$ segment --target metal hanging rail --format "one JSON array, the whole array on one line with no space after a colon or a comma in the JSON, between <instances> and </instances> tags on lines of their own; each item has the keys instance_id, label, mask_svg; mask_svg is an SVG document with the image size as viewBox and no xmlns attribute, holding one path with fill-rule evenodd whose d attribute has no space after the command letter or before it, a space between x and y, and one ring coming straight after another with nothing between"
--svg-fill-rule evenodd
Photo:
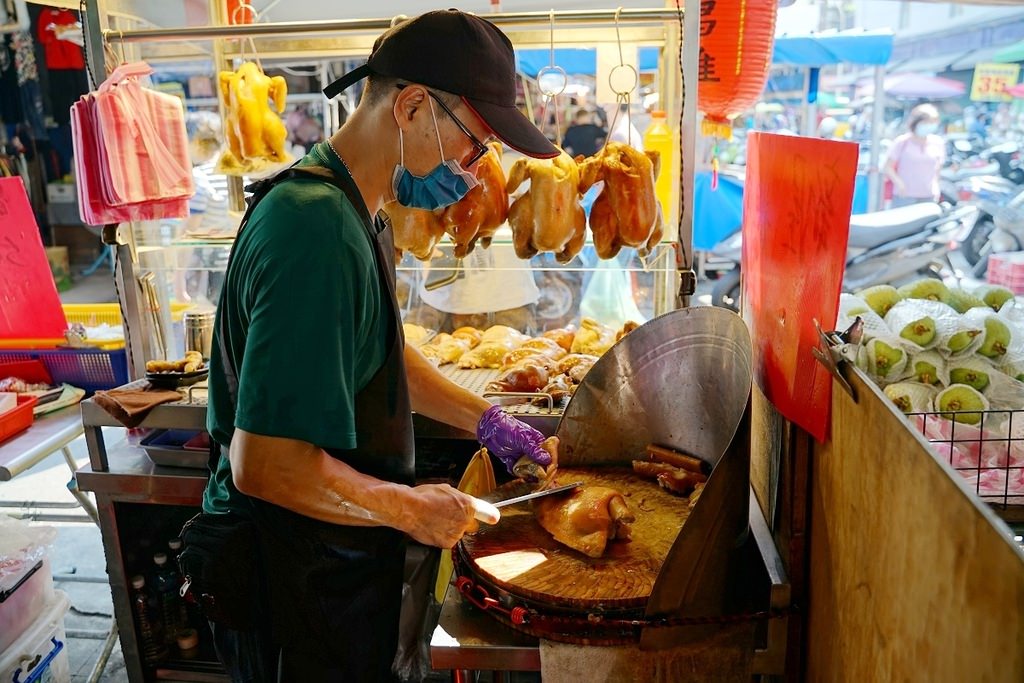
<instances>
[{"instance_id":1,"label":"metal hanging rail","mask_svg":"<svg viewBox=\"0 0 1024 683\"><path fill-rule=\"evenodd\" d=\"M319 34L365 31L384 31L392 25L392 18L264 23L147 29L125 31L105 29L103 36L106 41L118 41L123 43L146 42L162 42L209 39ZM633 9L579 10L554 11L554 19L560 23L567 25L581 25L613 22L618 15L619 23L625 25L650 24L678 20L678 11L670 8ZM546 25L551 21L552 13L544 11L485 14L481 16L501 27L536 25Z\"/></svg>"}]
</instances>

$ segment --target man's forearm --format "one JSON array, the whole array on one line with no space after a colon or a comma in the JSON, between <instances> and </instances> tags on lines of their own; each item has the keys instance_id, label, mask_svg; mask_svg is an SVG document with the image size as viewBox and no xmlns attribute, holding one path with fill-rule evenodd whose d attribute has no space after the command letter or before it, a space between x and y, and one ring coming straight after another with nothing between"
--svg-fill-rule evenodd
<instances>
[{"instance_id":1,"label":"man's forearm","mask_svg":"<svg viewBox=\"0 0 1024 683\"><path fill-rule=\"evenodd\" d=\"M407 345L405 351L405 360L412 407L414 411L427 417L473 433L482 414L491 405L488 401L468 390L461 387L448 379L416 349Z\"/></svg>"},{"instance_id":2,"label":"man's forearm","mask_svg":"<svg viewBox=\"0 0 1024 683\"><path fill-rule=\"evenodd\" d=\"M387 526L403 529L403 515L408 513L409 487L379 480L359 472L315 446L301 441L254 434L237 428L229 455L234 482L241 492L309 517L330 523L354 526Z\"/></svg>"}]
</instances>

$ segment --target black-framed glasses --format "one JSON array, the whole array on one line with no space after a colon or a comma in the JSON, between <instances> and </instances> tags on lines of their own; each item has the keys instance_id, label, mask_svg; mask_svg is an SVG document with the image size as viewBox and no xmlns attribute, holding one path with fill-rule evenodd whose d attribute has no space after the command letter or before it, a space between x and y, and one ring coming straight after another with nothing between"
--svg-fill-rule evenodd
<instances>
[{"instance_id":1,"label":"black-framed glasses","mask_svg":"<svg viewBox=\"0 0 1024 683\"><path fill-rule=\"evenodd\" d=\"M463 134L469 138L473 145L476 151L470 160L465 164L464 168L470 168L479 161L482 157L488 153L489 149L486 144L479 140L468 128L441 99L438 95L427 89L428 94L447 114L453 121ZM396 87L400 90L405 88L407 84L398 84Z\"/></svg>"}]
</instances>

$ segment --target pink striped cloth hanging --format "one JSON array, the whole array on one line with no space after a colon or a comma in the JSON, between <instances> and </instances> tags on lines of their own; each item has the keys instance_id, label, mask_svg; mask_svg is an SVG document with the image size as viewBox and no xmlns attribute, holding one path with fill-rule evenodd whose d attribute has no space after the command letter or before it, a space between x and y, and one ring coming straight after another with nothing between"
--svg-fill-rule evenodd
<instances>
[{"instance_id":1,"label":"pink striped cloth hanging","mask_svg":"<svg viewBox=\"0 0 1024 683\"><path fill-rule=\"evenodd\" d=\"M95 92L87 94L72 106L71 117L80 213L83 222L94 225L134 220L188 217L188 199L194 192L182 104L178 98L142 87L138 79L153 72L143 61L119 66Z\"/></svg>"}]
</instances>

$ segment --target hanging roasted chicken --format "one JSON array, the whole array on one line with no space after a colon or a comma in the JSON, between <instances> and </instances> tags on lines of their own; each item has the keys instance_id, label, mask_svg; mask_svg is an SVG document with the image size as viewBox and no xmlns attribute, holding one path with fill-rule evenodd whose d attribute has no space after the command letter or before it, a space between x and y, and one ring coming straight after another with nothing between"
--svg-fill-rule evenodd
<instances>
[{"instance_id":1,"label":"hanging roasted chicken","mask_svg":"<svg viewBox=\"0 0 1024 683\"><path fill-rule=\"evenodd\" d=\"M579 170L575 161L563 151L560 156L553 159L518 159L511 168L507 185L508 193L515 191L526 179L530 180L530 188L513 202L509 210L508 218L513 234L513 242L518 258L528 259L540 252L555 252L558 262L567 263L582 249L585 239L586 218L578 198Z\"/></svg>"},{"instance_id":2,"label":"hanging roasted chicken","mask_svg":"<svg viewBox=\"0 0 1024 683\"><path fill-rule=\"evenodd\" d=\"M492 236L508 217L508 195L504 173L501 165L502 145L496 142L489 145L491 153L483 156L477 164L476 176L480 183L457 203L443 210L441 214L443 226L455 244L454 256L461 259L472 252L478 240L486 249L490 244Z\"/></svg>"},{"instance_id":3,"label":"hanging roasted chicken","mask_svg":"<svg viewBox=\"0 0 1024 683\"><path fill-rule=\"evenodd\" d=\"M609 142L599 153L584 160L580 165L580 193L584 193L599 181L604 181L604 187L594 203L590 215L590 226L597 254L602 259L613 258L623 246L635 247L644 256L662 239L663 221L659 203L655 194L655 181L660 165L660 157L657 152L641 152L628 145L616 142Z\"/></svg>"},{"instance_id":4,"label":"hanging roasted chicken","mask_svg":"<svg viewBox=\"0 0 1024 683\"><path fill-rule=\"evenodd\" d=\"M245 62L237 71L222 71L219 75L220 98L225 112L226 122L225 126L227 147L217 164L218 172L234 175L242 175L261 171L272 165L286 162L289 158L285 151L286 129L279 115L284 110L287 93L287 86L283 76L268 77L254 62ZM271 110L270 101L277 112Z\"/></svg>"},{"instance_id":5,"label":"hanging roasted chicken","mask_svg":"<svg viewBox=\"0 0 1024 683\"><path fill-rule=\"evenodd\" d=\"M386 203L383 210L388 216L392 225L395 249L411 252L418 260L427 261L432 257L435 247L444 235L445 231L440 212L406 207L395 201Z\"/></svg>"}]
</instances>

